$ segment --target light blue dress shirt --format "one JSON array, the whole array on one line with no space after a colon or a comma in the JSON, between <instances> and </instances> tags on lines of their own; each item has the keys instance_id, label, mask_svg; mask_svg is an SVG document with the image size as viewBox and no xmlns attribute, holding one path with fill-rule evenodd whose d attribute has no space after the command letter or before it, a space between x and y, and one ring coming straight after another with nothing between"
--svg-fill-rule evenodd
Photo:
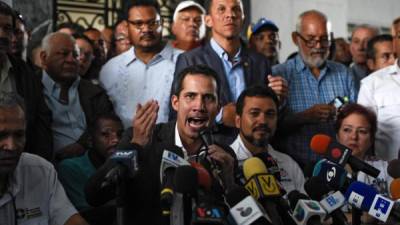
<instances>
[{"instance_id":1,"label":"light blue dress shirt","mask_svg":"<svg viewBox=\"0 0 400 225\"><path fill-rule=\"evenodd\" d=\"M77 141L86 129L87 125L85 115L81 106L78 92L78 88L80 80L79 75L78 77L71 86L68 91L68 104L62 104L59 100L61 88L55 81L51 79L49 75L43 70L42 83L44 87L44 92L43 92L47 105L52 112L52 121L53 143L54 151L57 152L62 148Z\"/></svg>"}]
</instances>

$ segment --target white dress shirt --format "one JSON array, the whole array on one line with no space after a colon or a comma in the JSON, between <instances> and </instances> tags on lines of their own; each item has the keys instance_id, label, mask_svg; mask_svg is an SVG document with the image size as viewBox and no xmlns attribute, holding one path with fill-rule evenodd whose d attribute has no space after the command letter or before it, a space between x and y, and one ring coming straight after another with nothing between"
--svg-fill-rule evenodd
<instances>
[{"instance_id":1,"label":"white dress shirt","mask_svg":"<svg viewBox=\"0 0 400 225\"><path fill-rule=\"evenodd\" d=\"M398 59L395 64L377 71L368 76L362 80L358 98L358 103L372 109L377 114L378 126L378 130L376 134L375 145L375 152L378 157L388 161L397 158L398 152L400 148L400 69L398 65Z\"/></svg>"},{"instance_id":2,"label":"white dress shirt","mask_svg":"<svg viewBox=\"0 0 400 225\"><path fill-rule=\"evenodd\" d=\"M277 151L272 148L272 146L268 145L268 152L277 163L280 170L281 183L286 192L289 193L294 190L298 190L302 193L305 193L304 186L305 180L304 175L301 169L295 161L288 155ZM234 150L240 167L241 167L244 161L249 158L254 156L244 145L240 135L238 135L237 139L232 143L230 147Z\"/></svg>"},{"instance_id":3,"label":"white dress shirt","mask_svg":"<svg viewBox=\"0 0 400 225\"><path fill-rule=\"evenodd\" d=\"M180 52L168 45L166 45L162 51L154 56L152 60L147 65L135 56L134 47L108 61L103 67L100 73L100 82L109 96L116 112L121 119L125 128L132 126L132 120L136 112L137 103L143 104L152 99L157 100L160 108L158 114L157 123L162 122L167 122L168 120L171 87L175 68L175 60Z\"/></svg>"}]
</instances>

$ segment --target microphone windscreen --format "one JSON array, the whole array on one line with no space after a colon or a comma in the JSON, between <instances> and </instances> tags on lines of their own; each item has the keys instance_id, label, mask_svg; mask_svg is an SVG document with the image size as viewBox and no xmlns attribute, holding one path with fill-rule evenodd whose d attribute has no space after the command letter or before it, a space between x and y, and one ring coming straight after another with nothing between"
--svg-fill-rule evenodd
<instances>
[{"instance_id":1,"label":"microphone windscreen","mask_svg":"<svg viewBox=\"0 0 400 225\"><path fill-rule=\"evenodd\" d=\"M196 169L190 166L181 166L176 168L174 179L174 191L180 193L185 194L189 194L195 196L197 192L198 184L198 175Z\"/></svg>"},{"instance_id":2,"label":"microphone windscreen","mask_svg":"<svg viewBox=\"0 0 400 225\"><path fill-rule=\"evenodd\" d=\"M313 175L313 176L317 176L321 178L324 184L328 185L330 187L334 190L338 190L341 189L344 184L347 177L347 173L345 169L341 166L335 163L329 161L325 159L323 159L318 162L314 168Z\"/></svg>"},{"instance_id":3,"label":"microphone windscreen","mask_svg":"<svg viewBox=\"0 0 400 225\"><path fill-rule=\"evenodd\" d=\"M171 146L170 146L164 149L167 151L169 151L176 154L177 155L183 158L184 158L184 154L181 148L175 145Z\"/></svg>"},{"instance_id":4,"label":"microphone windscreen","mask_svg":"<svg viewBox=\"0 0 400 225\"><path fill-rule=\"evenodd\" d=\"M247 180L249 180L253 175L257 174L268 173L267 169L265 165L259 158L255 157L251 157L244 161L243 166L243 172L246 179Z\"/></svg>"},{"instance_id":5,"label":"microphone windscreen","mask_svg":"<svg viewBox=\"0 0 400 225\"><path fill-rule=\"evenodd\" d=\"M390 185L390 193L393 200L397 200L400 199L400 178L397 178L393 180Z\"/></svg>"},{"instance_id":6,"label":"microphone windscreen","mask_svg":"<svg viewBox=\"0 0 400 225\"><path fill-rule=\"evenodd\" d=\"M391 160L388 165L387 170L388 173L391 177L396 178L400 178L400 159L393 159L395 160Z\"/></svg>"},{"instance_id":7,"label":"microphone windscreen","mask_svg":"<svg viewBox=\"0 0 400 225\"><path fill-rule=\"evenodd\" d=\"M354 181L356 182L351 183L345 194L347 201L351 204L355 205L360 209L364 211L368 212L372 204L376 194L378 193L376 189L373 187L364 183L358 181Z\"/></svg>"},{"instance_id":8,"label":"microphone windscreen","mask_svg":"<svg viewBox=\"0 0 400 225\"><path fill-rule=\"evenodd\" d=\"M312 150L314 152L318 154L325 154L328 148L328 147L332 140L332 138L327 135L322 134L318 134L313 136L310 143L310 147Z\"/></svg>"},{"instance_id":9,"label":"microphone windscreen","mask_svg":"<svg viewBox=\"0 0 400 225\"><path fill-rule=\"evenodd\" d=\"M237 204L250 195L248 191L244 188L240 186L236 186L236 187L230 190L226 195L226 200L229 206L231 206L231 207Z\"/></svg>"},{"instance_id":10,"label":"microphone windscreen","mask_svg":"<svg viewBox=\"0 0 400 225\"><path fill-rule=\"evenodd\" d=\"M198 178L198 182L199 186L200 186L206 189L206 190L210 190L212 184L212 180L210 175L208 171L199 163L195 162L190 162L191 166L197 170Z\"/></svg>"},{"instance_id":11,"label":"microphone windscreen","mask_svg":"<svg viewBox=\"0 0 400 225\"><path fill-rule=\"evenodd\" d=\"M304 188L307 193L310 197L311 199L319 201L327 194L331 191L330 189L325 183L322 178L318 177L311 177L309 180L308 179L304 185Z\"/></svg>"},{"instance_id":12,"label":"microphone windscreen","mask_svg":"<svg viewBox=\"0 0 400 225\"><path fill-rule=\"evenodd\" d=\"M298 190L294 190L292 191L288 194L288 198L290 205L291 209L294 210L298 201L302 199L306 199L306 200L310 198L306 195L302 193L301 194Z\"/></svg>"}]
</instances>

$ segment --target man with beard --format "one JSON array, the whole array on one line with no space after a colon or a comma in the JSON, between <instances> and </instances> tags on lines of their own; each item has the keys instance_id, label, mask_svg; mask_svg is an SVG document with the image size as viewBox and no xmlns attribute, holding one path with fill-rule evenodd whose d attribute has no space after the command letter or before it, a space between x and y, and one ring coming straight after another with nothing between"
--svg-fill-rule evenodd
<instances>
[{"instance_id":1,"label":"man with beard","mask_svg":"<svg viewBox=\"0 0 400 225\"><path fill-rule=\"evenodd\" d=\"M236 126L240 131L238 137L231 145L231 147L234 151L238 160L239 166L242 166L243 162L247 159L263 152L267 152L277 164L282 184L286 192L289 193L293 190L298 190L305 194L305 192L303 188L305 180L302 171L296 162L289 156L283 153L276 151L269 143L275 132L277 126L278 116L278 109L279 103L277 97L271 89L259 86L253 86L243 91L239 97L236 106L236 115L235 122Z\"/></svg>"},{"instance_id":2,"label":"man with beard","mask_svg":"<svg viewBox=\"0 0 400 225\"><path fill-rule=\"evenodd\" d=\"M164 150L172 150L178 148L182 151L185 159L195 160L199 158L200 152L204 153L205 147L200 135L200 131L213 126L215 119L220 107L220 84L217 74L211 68L201 65L192 65L180 72L176 85L173 88L173 95L171 99L172 108L177 112L177 121L154 125L157 117L158 106L155 101L150 101L143 105L138 106L133 125L124 135L118 149L134 149L138 151L139 165L139 171L135 177L127 180L126 213L127 224L135 224L142 225L149 224L156 225L163 224L161 215L160 196L161 187L160 180L160 166ZM220 184L213 178L210 195L213 203L224 207L222 196L228 189L234 187L234 169L237 165L233 151L229 147L216 143L208 146L207 156L216 162L221 167L221 179L226 189L222 188ZM85 192L89 203L95 206L111 200L115 195L115 185L103 185L104 178L114 165L107 162L88 182ZM207 170L207 165L203 164Z\"/></svg>"},{"instance_id":3,"label":"man with beard","mask_svg":"<svg viewBox=\"0 0 400 225\"><path fill-rule=\"evenodd\" d=\"M114 104L116 112L123 122L125 128L132 126L132 118L134 117L138 104L143 104L152 99L158 101L160 108L157 122L164 122L168 121L169 107L169 92L172 83L175 66L174 58L176 58L177 50L166 44L161 40L162 23L157 3L142 1L135 1L128 11L128 29L129 37L133 47L122 54L110 59L100 72L100 83L106 90L111 99Z\"/></svg>"},{"instance_id":4,"label":"man with beard","mask_svg":"<svg viewBox=\"0 0 400 225\"><path fill-rule=\"evenodd\" d=\"M269 62L263 55L252 51L248 51L242 44L240 36L244 21L243 5L241 0L210 0L207 8L208 12L205 18L206 25L211 28L211 40L204 45L192 50L179 55L176 65L175 77L185 68L190 65L202 64L207 65L216 71L221 81L222 93L220 101L222 108L217 118L218 122L228 127L234 127L235 109L235 102L242 91L248 86L256 84L264 84L272 88L281 98L285 98L287 94L287 85L285 80L279 76L270 76L271 71Z\"/></svg>"},{"instance_id":5,"label":"man with beard","mask_svg":"<svg viewBox=\"0 0 400 225\"><path fill-rule=\"evenodd\" d=\"M278 135L280 145L279 149L287 153L292 157L302 166L309 162L317 159L317 155L310 150L309 143L312 136L318 133L323 133L330 134L334 137L333 121L336 110L332 104L328 104L336 97L348 97L350 101L354 102L356 98L356 92L353 79L348 70L344 65L331 61L327 60L331 40L330 39L327 27L327 17L322 13L315 10L303 12L299 17L296 26L296 31L292 33L293 42L298 46L299 54L286 62L273 67L273 74L281 74L288 81L289 91L287 110L282 126L282 131L287 131Z\"/></svg>"},{"instance_id":6,"label":"man with beard","mask_svg":"<svg viewBox=\"0 0 400 225\"><path fill-rule=\"evenodd\" d=\"M279 56L278 51L280 47L280 43L278 33L279 29L274 22L265 18L260 18L255 25L251 27L251 34L249 40L249 48L250 48L266 56L270 62L271 66L279 64Z\"/></svg>"},{"instance_id":7,"label":"man with beard","mask_svg":"<svg viewBox=\"0 0 400 225\"><path fill-rule=\"evenodd\" d=\"M89 145L88 130L87 128L99 114L109 113L113 113L113 106L105 92L102 88L86 80L80 78L79 71L78 51L75 39L71 36L67 34L59 32L47 34L42 41L42 46L43 50L40 55L43 65L42 77L41 78L45 100L52 113L52 122L51 127L53 134L53 147L57 160L81 155L86 151L86 147Z\"/></svg>"},{"instance_id":8,"label":"man with beard","mask_svg":"<svg viewBox=\"0 0 400 225\"><path fill-rule=\"evenodd\" d=\"M201 43L205 35L205 27L203 19L205 13L205 9L199 4L193 1L189 0L190 1L183 1L178 4L175 10L173 18L172 31L175 37L175 40L171 42L173 47L181 50L186 51L193 49L201 45Z\"/></svg>"},{"instance_id":9,"label":"man with beard","mask_svg":"<svg viewBox=\"0 0 400 225\"><path fill-rule=\"evenodd\" d=\"M0 82L1 98L2 93L15 93L24 98L26 105L26 127L27 132L26 141L26 149L27 151L41 156L48 160L52 160L52 139L50 125L51 121L51 117L49 109L46 106L40 86L40 81L36 79L35 75L22 59L15 57L11 54L7 54L11 51L11 41L16 24L14 12L7 4L0 0Z\"/></svg>"},{"instance_id":10,"label":"man with beard","mask_svg":"<svg viewBox=\"0 0 400 225\"><path fill-rule=\"evenodd\" d=\"M28 225L40 224L45 225L87 225L70 202L67 197L62 186L57 178L57 174L53 166L46 160L38 156L28 153L23 153L25 145L26 123L24 109L23 111L24 104L20 98L13 94L8 94L0 92L0 197L0 224L15 225L19 224Z\"/></svg>"}]
</instances>

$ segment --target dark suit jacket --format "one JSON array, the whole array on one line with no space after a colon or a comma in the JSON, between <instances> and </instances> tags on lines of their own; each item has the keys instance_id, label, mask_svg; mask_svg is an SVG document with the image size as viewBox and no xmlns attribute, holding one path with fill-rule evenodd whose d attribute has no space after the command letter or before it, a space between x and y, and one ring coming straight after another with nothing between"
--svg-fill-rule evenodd
<instances>
[{"instance_id":1,"label":"dark suit jacket","mask_svg":"<svg viewBox=\"0 0 400 225\"><path fill-rule=\"evenodd\" d=\"M160 124L156 125L150 144L144 148L130 143L132 136L132 128L128 129L120 143L117 149L134 149L138 150L139 156L139 168L140 172L132 179L128 180L127 195L126 199L127 203L127 217L128 223L132 224L145 225L150 224L155 225L162 224L161 210L160 205L160 192L161 188L160 179L160 163L162 159L163 150L169 150L176 149L175 142L175 121L170 123ZM103 204L115 197L115 189L111 186L101 187L105 176L113 166L112 162L108 162L99 169L86 185L85 192L88 203L94 206L98 206ZM235 154L231 148L227 146L222 147L236 159ZM218 194L220 198L221 193Z\"/></svg>"},{"instance_id":2,"label":"dark suit jacket","mask_svg":"<svg viewBox=\"0 0 400 225\"><path fill-rule=\"evenodd\" d=\"M209 41L204 45L187 52L183 53L178 57L174 75L174 83L181 71L188 66L192 65L201 64L207 65L216 71L219 76L219 79L221 83L221 87L220 94L221 92L220 103L223 106L232 101L229 85L221 59L212 48ZM257 84L259 85L268 83L267 75L271 74L271 67L269 62L266 57L261 54L249 50L244 46L242 46L241 55L244 72L245 86L246 87Z\"/></svg>"},{"instance_id":3,"label":"dark suit jacket","mask_svg":"<svg viewBox=\"0 0 400 225\"><path fill-rule=\"evenodd\" d=\"M17 92L24 100L25 106L26 128L26 140L25 149L26 151L40 156L52 162L53 156L52 134L51 129L51 113L46 104L42 92L42 85L39 79L35 75L34 73L25 62L12 56L8 55L10 61L12 66L11 71L15 79L15 81Z\"/></svg>"}]
</instances>

